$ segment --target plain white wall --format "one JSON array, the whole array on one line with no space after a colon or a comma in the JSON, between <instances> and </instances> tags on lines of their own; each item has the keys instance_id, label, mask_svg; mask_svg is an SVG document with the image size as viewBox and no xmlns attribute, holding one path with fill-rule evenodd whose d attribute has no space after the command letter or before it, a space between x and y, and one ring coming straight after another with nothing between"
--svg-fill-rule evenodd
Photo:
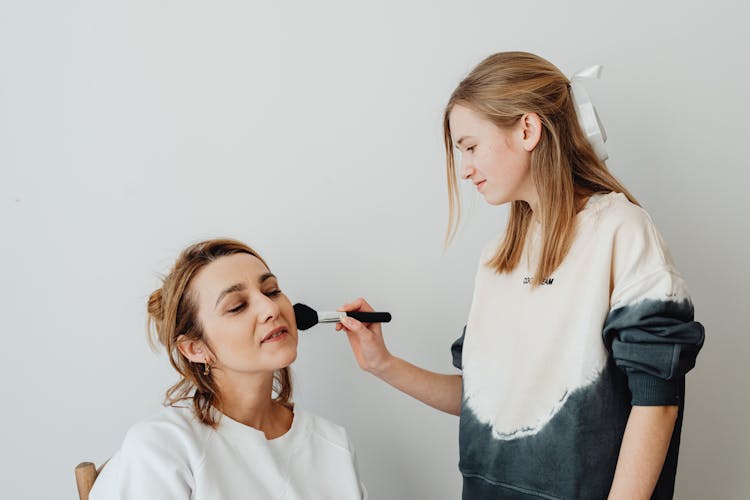
<instances>
[{"instance_id":1,"label":"plain white wall","mask_svg":"<svg viewBox=\"0 0 750 500\"><path fill-rule=\"evenodd\" d=\"M449 347L466 320L479 248L505 225L506 209L488 207L467 189L468 218L453 247L441 249L447 209L440 122L442 108L454 86L484 56L500 50L529 50L548 58L568 74L589 64L604 64L603 80L588 86L609 134L610 167L652 213L693 293L698 318L707 326L707 342L689 379L676 498L747 498L750 482L748 371L748 263L748 59L747 8L743 2L410 2L82 1L3 0L0 6L0 312L3 326L0 353L0 479L4 498L74 498L73 466L86 458L101 463L118 447L128 426L158 409L164 389L175 380L163 354L150 352L145 341L145 300L182 247L205 237L231 235L259 248L291 298L320 308L333 307L361 295L395 317L385 330L391 351L429 369L452 372ZM295 370L297 404L346 425L357 447L362 474L373 499L454 499L460 497L456 418L433 411L358 370L344 338L326 326L304 333Z\"/></svg>"}]
</instances>

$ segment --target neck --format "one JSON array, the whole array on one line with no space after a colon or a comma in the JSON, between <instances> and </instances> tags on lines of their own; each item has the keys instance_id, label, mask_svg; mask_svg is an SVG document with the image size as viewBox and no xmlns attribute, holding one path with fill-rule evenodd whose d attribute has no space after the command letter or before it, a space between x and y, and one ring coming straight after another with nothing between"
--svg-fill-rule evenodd
<instances>
[{"instance_id":1,"label":"neck","mask_svg":"<svg viewBox=\"0 0 750 500\"><path fill-rule=\"evenodd\" d=\"M530 207L532 212L532 216L536 221L540 222L540 215L538 211L539 203L538 194L537 196L535 192L534 195L530 196L523 201L526 201ZM591 195L590 192L586 194L576 194L575 199L575 212L577 213L584 209Z\"/></svg>"},{"instance_id":2,"label":"neck","mask_svg":"<svg viewBox=\"0 0 750 500\"><path fill-rule=\"evenodd\" d=\"M284 434L291 427L292 413L286 408L272 401L273 373L266 373L249 376L236 377L230 377L217 373L217 384L219 389L221 404L220 410L223 414L236 421L264 432L268 440Z\"/></svg>"},{"instance_id":3,"label":"neck","mask_svg":"<svg viewBox=\"0 0 750 500\"><path fill-rule=\"evenodd\" d=\"M538 220L539 216L538 207L539 209L539 195L530 177L526 181L524 187L523 187L519 197L517 199L524 201L528 204L532 212L533 217Z\"/></svg>"},{"instance_id":4,"label":"neck","mask_svg":"<svg viewBox=\"0 0 750 500\"><path fill-rule=\"evenodd\" d=\"M527 197L523 200L529 205L532 213L532 218L538 222L542 221L541 220L541 216L538 210L539 206L539 201L538 196L535 192L534 195Z\"/></svg>"}]
</instances>

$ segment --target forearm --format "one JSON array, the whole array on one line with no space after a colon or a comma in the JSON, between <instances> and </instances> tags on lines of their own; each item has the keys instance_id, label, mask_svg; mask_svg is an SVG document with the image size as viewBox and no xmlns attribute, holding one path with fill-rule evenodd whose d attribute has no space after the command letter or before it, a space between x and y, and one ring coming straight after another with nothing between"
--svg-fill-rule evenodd
<instances>
[{"instance_id":1,"label":"forearm","mask_svg":"<svg viewBox=\"0 0 750 500\"><path fill-rule=\"evenodd\" d=\"M380 325L378 323L366 325L349 316L344 316L336 327L337 331L344 328L359 367L369 372L401 391L436 409L455 415L460 415L462 392L462 375L448 375L435 373L418 367L390 354L385 345ZM364 299L360 298L339 308L340 311L374 311Z\"/></svg>"},{"instance_id":2,"label":"forearm","mask_svg":"<svg viewBox=\"0 0 750 500\"><path fill-rule=\"evenodd\" d=\"M462 387L462 375L451 375L435 373L421 368L395 356L390 358L384 366L377 370L373 370L372 373L395 388L407 394L432 407L450 414L459 415L461 407Z\"/></svg>"},{"instance_id":3,"label":"forearm","mask_svg":"<svg viewBox=\"0 0 750 500\"><path fill-rule=\"evenodd\" d=\"M629 417L621 446L614 478L608 500L630 500L643 499L648 500L651 496L664 464L678 414L678 406L634 406Z\"/></svg>"}]
</instances>

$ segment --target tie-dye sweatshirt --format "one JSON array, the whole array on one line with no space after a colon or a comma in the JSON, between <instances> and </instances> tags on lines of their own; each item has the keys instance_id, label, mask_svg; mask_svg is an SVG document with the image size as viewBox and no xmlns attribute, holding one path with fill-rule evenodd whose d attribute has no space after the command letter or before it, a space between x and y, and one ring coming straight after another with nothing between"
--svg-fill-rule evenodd
<instances>
[{"instance_id":1,"label":"tie-dye sweatshirt","mask_svg":"<svg viewBox=\"0 0 750 500\"><path fill-rule=\"evenodd\" d=\"M520 264L510 273L499 274L486 265L500 241L493 241L481 255L470 313L463 335L452 345L454 364L463 371L463 396L459 437L464 499L606 499L611 484L625 427L632 406L679 405L680 411L668 453L653 499L672 499L684 400L684 374L693 367L704 338L703 326L693 320L693 306L682 278L677 272L667 248L648 214L619 193L594 195L576 218L576 237L563 263L535 289L530 284L539 254L540 228L532 225Z\"/></svg>"}]
</instances>

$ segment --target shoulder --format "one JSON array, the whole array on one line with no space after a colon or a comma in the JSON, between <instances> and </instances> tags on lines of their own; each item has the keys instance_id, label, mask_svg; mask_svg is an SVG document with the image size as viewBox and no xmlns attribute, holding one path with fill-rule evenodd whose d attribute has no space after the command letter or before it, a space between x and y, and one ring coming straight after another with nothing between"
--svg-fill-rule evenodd
<instances>
[{"instance_id":1,"label":"shoulder","mask_svg":"<svg viewBox=\"0 0 750 500\"><path fill-rule=\"evenodd\" d=\"M199 469L204 460L202 441L204 432L195 424L202 425L196 420L191 422L192 408L166 407L155 415L145 419L132 426L128 431L120 449L115 453L97 478L90 498L187 498L194 484L193 474Z\"/></svg>"},{"instance_id":2,"label":"shoulder","mask_svg":"<svg viewBox=\"0 0 750 500\"><path fill-rule=\"evenodd\" d=\"M616 260L623 256L628 260L646 259L652 265L671 267L673 263L667 245L650 215L644 208L629 201L625 195L621 193L612 192L597 197L587 209L591 212L587 215L593 219L594 223L591 227L594 235L598 238L611 238Z\"/></svg>"},{"instance_id":3,"label":"shoulder","mask_svg":"<svg viewBox=\"0 0 750 500\"><path fill-rule=\"evenodd\" d=\"M622 193L611 193L597 197L590 206L594 222L589 228L592 237L602 244L602 238L609 238L609 244L606 251L611 252L611 276L610 296L612 308L639 302L647 298L663 300L681 300L689 302L689 295L684 281L675 266L674 260L667 245L648 212L643 208L631 202Z\"/></svg>"},{"instance_id":4,"label":"shoulder","mask_svg":"<svg viewBox=\"0 0 750 500\"><path fill-rule=\"evenodd\" d=\"M652 218L644 208L631 202L623 193L611 192L610 193L597 195L590 202L586 209L596 219L597 223L614 229L647 230L654 226Z\"/></svg>"},{"instance_id":5,"label":"shoulder","mask_svg":"<svg viewBox=\"0 0 750 500\"><path fill-rule=\"evenodd\" d=\"M353 454L353 448L347 432L345 428L327 419L303 410L295 409L295 418L299 419L301 424L306 426L311 436L315 439L337 448L349 454Z\"/></svg>"},{"instance_id":6,"label":"shoulder","mask_svg":"<svg viewBox=\"0 0 750 500\"><path fill-rule=\"evenodd\" d=\"M212 433L212 429L198 420L193 411L192 406L170 406L163 408L160 412L137 423L128 430L123 443L123 451L142 453L153 451L163 452L168 449L175 455L181 455L187 457L194 457L202 454L206 444Z\"/></svg>"}]
</instances>

